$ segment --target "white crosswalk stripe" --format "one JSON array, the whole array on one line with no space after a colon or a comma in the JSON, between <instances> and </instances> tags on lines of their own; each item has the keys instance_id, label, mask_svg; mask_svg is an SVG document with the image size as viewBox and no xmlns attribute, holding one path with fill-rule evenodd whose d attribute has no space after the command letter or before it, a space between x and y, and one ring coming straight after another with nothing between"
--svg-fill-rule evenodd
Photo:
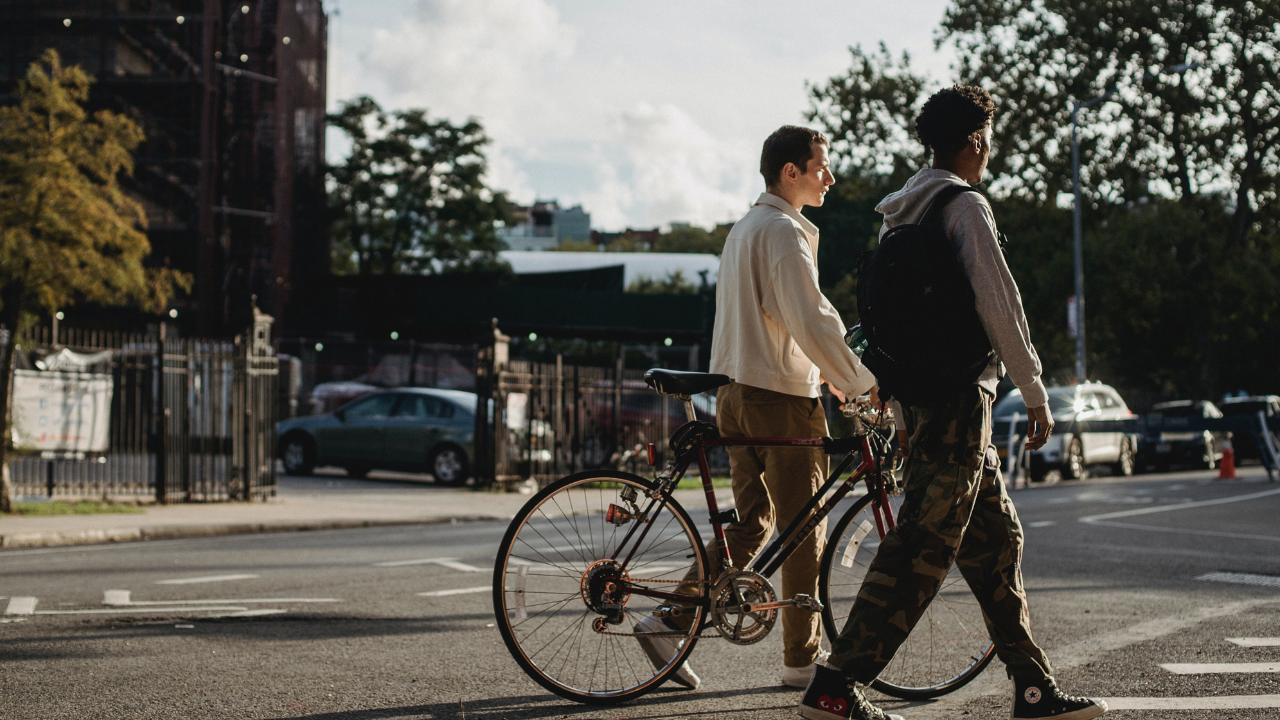
<instances>
[{"instance_id":1,"label":"white crosswalk stripe","mask_svg":"<svg viewBox=\"0 0 1280 720\"><path fill-rule=\"evenodd\" d=\"M1207 710L1280 708L1280 695L1237 695L1235 696L1188 697L1110 697L1104 698L1111 711L1124 710Z\"/></svg>"},{"instance_id":2,"label":"white crosswalk stripe","mask_svg":"<svg viewBox=\"0 0 1280 720\"><path fill-rule=\"evenodd\" d=\"M1280 662L1262 662L1258 663L1172 663L1160 664L1160 667L1175 674L1187 675L1192 674L1264 673L1280 673Z\"/></svg>"},{"instance_id":3,"label":"white crosswalk stripe","mask_svg":"<svg viewBox=\"0 0 1280 720\"><path fill-rule=\"evenodd\" d=\"M491 586L479 586L477 587L452 589L417 593L418 596L427 597L441 597L486 592L491 590Z\"/></svg>"},{"instance_id":4,"label":"white crosswalk stripe","mask_svg":"<svg viewBox=\"0 0 1280 720\"><path fill-rule=\"evenodd\" d=\"M1280 637L1241 637L1237 638L1226 638L1227 641L1243 647L1280 647Z\"/></svg>"}]
</instances>

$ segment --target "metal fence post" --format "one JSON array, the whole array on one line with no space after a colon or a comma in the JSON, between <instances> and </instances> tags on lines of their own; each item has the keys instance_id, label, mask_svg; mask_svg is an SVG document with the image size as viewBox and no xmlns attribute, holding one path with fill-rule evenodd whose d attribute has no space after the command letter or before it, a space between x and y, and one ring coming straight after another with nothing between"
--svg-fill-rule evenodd
<instances>
[{"instance_id":1,"label":"metal fence post","mask_svg":"<svg viewBox=\"0 0 1280 720\"><path fill-rule=\"evenodd\" d=\"M155 496L157 503L163 504L167 502L168 458L169 442L168 423L169 409L167 399L165 371L165 354L166 324L160 323L156 343L156 366L157 380L156 384L157 392L156 404L157 408L157 434L155 468Z\"/></svg>"}]
</instances>

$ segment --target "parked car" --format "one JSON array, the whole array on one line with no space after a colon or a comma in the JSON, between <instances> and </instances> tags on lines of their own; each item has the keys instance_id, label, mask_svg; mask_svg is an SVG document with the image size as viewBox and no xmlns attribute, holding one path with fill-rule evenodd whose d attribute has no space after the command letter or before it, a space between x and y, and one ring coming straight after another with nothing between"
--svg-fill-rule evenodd
<instances>
[{"instance_id":1,"label":"parked car","mask_svg":"<svg viewBox=\"0 0 1280 720\"><path fill-rule=\"evenodd\" d=\"M1261 411L1269 424L1280 414L1280 396L1272 395L1248 396L1224 399L1220 407L1224 416L1247 416L1253 421ZM1257 445L1257 439L1253 432L1235 432L1233 436L1233 451L1236 459L1261 459L1261 454ZM1273 432L1271 434L1273 446L1280 450L1280 437Z\"/></svg>"},{"instance_id":2,"label":"parked car","mask_svg":"<svg viewBox=\"0 0 1280 720\"><path fill-rule=\"evenodd\" d=\"M1134 471L1138 434L1109 431L1078 432L1072 427L1075 421L1121 420L1135 417L1115 389L1102 383L1086 383L1072 386L1049 388L1049 405L1056 427L1048 442L1030 457L1030 477L1037 482L1043 480L1052 472L1060 473L1063 479L1083 479L1089 465L1108 464L1115 474L1131 475ZM1003 459L1007 456L1010 425L1014 413L1020 414L1016 433L1025 434L1027 411L1020 391L1015 389L998 402L993 409L993 442Z\"/></svg>"},{"instance_id":3,"label":"parked car","mask_svg":"<svg viewBox=\"0 0 1280 720\"><path fill-rule=\"evenodd\" d=\"M1139 466L1153 465L1160 471L1165 471L1174 465L1188 465L1213 469L1221 458L1224 433L1220 431L1195 429L1191 427L1195 419L1211 419L1223 417L1223 413L1210 401L1176 400L1154 404L1147 419L1160 428L1147 431L1141 439L1139 445Z\"/></svg>"},{"instance_id":4,"label":"parked car","mask_svg":"<svg viewBox=\"0 0 1280 720\"><path fill-rule=\"evenodd\" d=\"M336 465L345 468L352 477L363 477L372 469L430 472L438 483L457 486L467 479L473 454L475 394L461 391L418 388L402 388L370 393L354 400L327 414L289 419L277 424L278 453L288 474L309 475L317 465Z\"/></svg>"}]
</instances>

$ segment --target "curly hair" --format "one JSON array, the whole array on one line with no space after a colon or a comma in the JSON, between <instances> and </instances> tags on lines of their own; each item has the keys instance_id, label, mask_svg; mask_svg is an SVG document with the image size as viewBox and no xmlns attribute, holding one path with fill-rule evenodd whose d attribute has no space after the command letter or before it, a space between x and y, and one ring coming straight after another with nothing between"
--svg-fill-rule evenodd
<instances>
[{"instance_id":1,"label":"curly hair","mask_svg":"<svg viewBox=\"0 0 1280 720\"><path fill-rule=\"evenodd\" d=\"M964 86L957 85L939 91L927 100L915 122L917 136L922 143L933 151L935 158L946 160L953 158L965 147L973 136L991 122L995 114L995 105L990 95L980 87L968 85Z\"/></svg>"},{"instance_id":2,"label":"curly hair","mask_svg":"<svg viewBox=\"0 0 1280 720\"><path fill-rule=\"evenodd\" d=\"M763 144L760 165L760 171L765 180L767 187L773 187L779 182L782 171L787 163L794 163L803 174L807 169L807 163L813 156L812 146L816 144L829 145L829 141L821 132L803 127L784 125L769 136Z\"/></svg>"}]
</instances>

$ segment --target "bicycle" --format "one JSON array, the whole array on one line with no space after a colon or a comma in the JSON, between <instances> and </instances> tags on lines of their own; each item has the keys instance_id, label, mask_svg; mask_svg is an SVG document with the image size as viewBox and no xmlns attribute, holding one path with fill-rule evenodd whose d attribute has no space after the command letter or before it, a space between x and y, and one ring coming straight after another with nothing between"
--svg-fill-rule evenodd
<instances>
[{"instance_id":1,"label":"bicycle","mask_svg":"<svg viewBox=\"0 0 1280 720\"><path fill-rule=\"evenodd\" d=\"M494 572L493 598L497 627L516 661L532 679L556 695L587 704L610 704L634 699L660 686L682 666L700 639L722 638L739 645L757 644L769 634L785 606L820 612L826 637L837 636L880 540L893 528L901 497L891 458L892 417L863 398L844 406L856 430L847 438L722 438L714 424L698 421L689 397L732 382L727 376L655 369L647 372L644 380L660 394L673 395L684 402L688 422L673 433L669 445L675 457L652 479L610 470L585 471L562 478L537 493L514 518L500 545ZM828 455L846 455L813 498L765 550L742 569L730 564L723 525L736 519L736 510L719 510L706 457L706 449L718 446L822 447ZM955 568L926 613L873 688L903 699L928 699L956 690L979 675L994 656L979 606ZM768 578L860 482L866 488L834 525L821 561L818 599L800 595L780 602ZM641 649L633 624L652 614L672 619L691 614L688 631L662 633L676 640L679 649L660 668ZM710 556L697 526L672 494L687 470L696 464L704 492L713 543Z\"/></svg>"}]
</instances>

